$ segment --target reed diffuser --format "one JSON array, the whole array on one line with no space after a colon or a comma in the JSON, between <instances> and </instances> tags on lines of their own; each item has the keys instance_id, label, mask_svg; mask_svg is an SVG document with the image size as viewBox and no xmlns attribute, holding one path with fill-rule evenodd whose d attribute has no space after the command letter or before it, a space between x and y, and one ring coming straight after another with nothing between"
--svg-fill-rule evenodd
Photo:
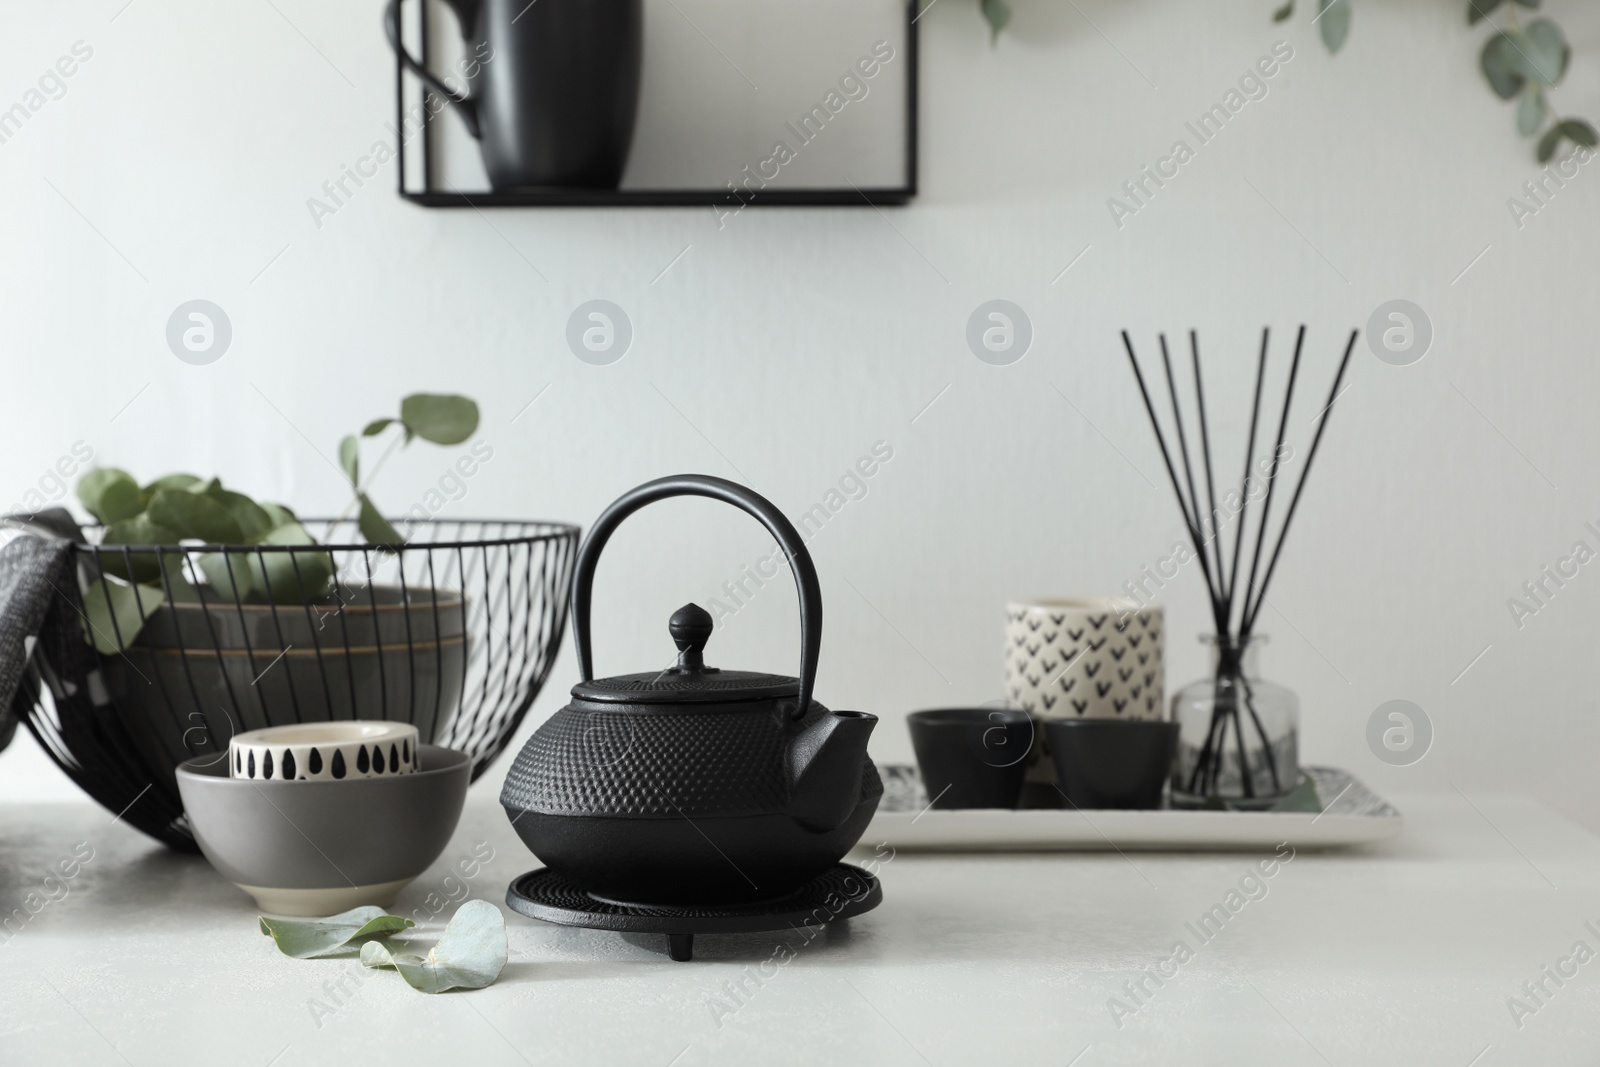
<instances>
[{"instance_id":1,"label":"reed diffuser","mask_svg":"<svg viewBox=\"0 0 1600 1067\"><path fill-rule=\"evenodd\" d=\"M1122 338L1181 513L1207 586L1214 626L1212 675L1183 689L1173 697L1173 717L1180 725L1178 749L1173 766L1172 801L1175 806L1198 806L1219 801L1245 808L1267 808L1298 786L1298 701L1292 691L1262 679L1256 665L1263 638L1254 633L1258 618L1350 360L1359 331L1351 332L1324 406L1319 412L1306 460L1262 571L1274 496L1306 333L1303 324L1297 334L1272 453L1258 465L1256 449L1269 349L1269 331L1263 328L1242 479L1238 495L1238 522L1230 561L1224 549L1199 348L1195 330L1189 333L1200 459L1205 481L1204 515L1172 359L1164 334L1159 340L1182 479L1127 331ZM1239 583L1250 504L1258 468L1265 485L1247 574L1242 590Z\"/></svg>"}]
</instances>

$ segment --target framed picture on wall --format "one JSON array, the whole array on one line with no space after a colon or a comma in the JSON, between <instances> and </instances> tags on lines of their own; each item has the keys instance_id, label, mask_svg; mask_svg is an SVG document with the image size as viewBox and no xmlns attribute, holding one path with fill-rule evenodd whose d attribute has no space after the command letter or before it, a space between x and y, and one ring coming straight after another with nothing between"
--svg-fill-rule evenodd
<instances>
[{"instance_id":1,"label":"framed picture on wall","mask_svg":"<svg viewBox=\"0 0 1600 1067\"><path fill-rule=\"evenodd\" d=\"M896 0L640 0L638 100L630 143L616 188L551 185L509 186L491 181L482 144L470 131L475 120L399 62L396 77L400 194L423 206L647 206L892 205L906 203L917 191L917 5ZM452 91L469 96L496 89L478 57L505 64L512 62L489 41L469 42L450 7L438 0L403 5L398 30L408 53ZM502 80L510 73L504 65L491 73Z\"/></svg>"}]
</instances>

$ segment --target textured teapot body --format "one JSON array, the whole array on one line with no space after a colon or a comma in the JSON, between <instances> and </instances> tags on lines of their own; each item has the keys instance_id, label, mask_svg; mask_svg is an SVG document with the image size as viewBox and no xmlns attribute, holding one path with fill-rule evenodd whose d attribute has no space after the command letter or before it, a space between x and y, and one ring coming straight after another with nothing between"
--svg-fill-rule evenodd
<instances>
[{"instance_id":1,"label":"textured teapot body","mask_svg":"<svg viewBox=\"0 0 1600 1067\"><path fill-rule=\"evenodd\" d=\"M538 859L594 894L616 900L651 903L727 903L783 897L833 865L861 838L882 794L881 781L863 746L852 760L842 749L837 764L795 766L795 746L827 726L835 714L814 701L807 715L795 722L780 701L762 709L732 710L702 707L604 706L577 700L551 717L531 737L507 774L500 800L519 835ZM814 818L812 808L831 806L844 813L838 820ZM870 732L872 717L839 713L860 720ZM824 772L829 780L807 779L812 771Z\"/></svg>"},{"instance_id":2,"label":"textured teapot body","mask_svg":"<svg viewBox=\"0 0 1600 1067\"><path fill-rule=\"evenodd\" d=\"M645 484L619 498L599 517L580 550L572 592L572 625L582 681L572 689L573 701L536 729L508 772L500 800L516 832L540 860L593 897L636 904L731 904L786 898L837 863L863 834L882 794L882 783L866 751L875 716L828 709L811 699L821 638L821 596L814 568L798 532L770 502L742 486L720 479L685 474ZM666 670L595 679L589 641L589 611L594 565L621 519L652 501L681 495L707 496L736 506L759 518L786 551L800 596L801 664L798 678L707 666L702 652L714 629L710 614L691 603L673 614L668 627L680 657Z\"/></svg>"}]
</instances>

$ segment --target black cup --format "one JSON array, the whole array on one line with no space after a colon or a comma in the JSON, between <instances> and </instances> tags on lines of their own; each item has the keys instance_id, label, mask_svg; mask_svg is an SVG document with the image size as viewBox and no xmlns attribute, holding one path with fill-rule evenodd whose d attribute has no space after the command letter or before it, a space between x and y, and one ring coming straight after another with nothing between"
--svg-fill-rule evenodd
<instances>
[{"instance_id":1,"label":"black cup","mask_svg":"<svg viewBox=\"0 0 1600 1067\"><path fill-rule=\"evenodd\" d=\"M1035 733L1032 717L1024 710L1003 708L962 708L919 711L908 716L908 723L923 782L934 809L1016 808Z\"/></svg>"},{"instance_id":2,"label":"black cup","mask_svg":"<svg viewBox=\"0 0 1600 1067\"><path fill-rule=\"evenodd\" d=\"M1159 809L1163 787L1170 772L1179 729L1177 722L1075 719L1046 721L1044 728L1046 744L1068 803L1063 806L1090 809Z\"/></svg>"}]
</instances>

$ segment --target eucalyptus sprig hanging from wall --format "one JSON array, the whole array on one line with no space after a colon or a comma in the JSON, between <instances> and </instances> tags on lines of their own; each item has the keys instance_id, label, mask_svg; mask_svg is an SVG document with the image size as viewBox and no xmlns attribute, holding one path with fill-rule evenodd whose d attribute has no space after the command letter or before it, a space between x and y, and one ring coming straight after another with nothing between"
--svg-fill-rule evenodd
<instances>
[{"instance_id":1,"label":"eucalyptus sprig hanging from wall","mask_svg":"<svg viewBox=\"0 0 1600 1067\"><path fill-rule=\"evenodd\" d=\"M1571 48L1558 24L1542 16L1523 25L1518 18L1516 8L1538 9L1542 0L1467 0L1467 23L1472 26L1487 22L1493 31L1480 52L1479 65L1492 91L1502 100L1517 100L1515 119L1517 131L1527 138L1537 135L1536 156L1541 164L1550 160L1564 140L1588 150L1596 147L1600 137L1593 125L1583 118L1560 115L1550 99L1551 90L1560 82L1570 65ZM1352 17L1351 0L1315 0L1317 14L1312 18L1329 53L1337 53L1348 38ZM980 11L990 26L992 42L1010 22L1013 14L1005 0L979 0ZM1294 14L1296 0L1287 0L1273 12L1273 21L1284 22ZM1503 25L1492 17L1498 11L1503 14Z\"/></svg>"},{"instance_id":2,"label":"eucalyptus sprig hanging from wall","mask_svg":"<svg viewBox=\"0 0 1600 1067\"><path fill-rule=\"evenodd\" d=\"M1563 140L1585 148L1594 148L1600 138L1588 120L1559 114L1548 97L1570 66L1571 48L1558 24L1543 16L1522 25L1516 8L1538 9L1542 0L1467 0L1467 22L1471 27L1486 22L1493 30L1480 52L1479 65L1492 91L1502 100L1517 100L1515 120L1518 132L1527 138L1539 135L1535 150L1538 162L1548 162ZM1349 34L1351 19L1351 0L1317 0L1318 13L1314 18L1327 51L1337 53ZM1272 15L1280 23L1293 15L1295 0L1289 0ZM1498 11L1503 13L1503 25L1490 17Z\"/></svg>"}]
</instances>

